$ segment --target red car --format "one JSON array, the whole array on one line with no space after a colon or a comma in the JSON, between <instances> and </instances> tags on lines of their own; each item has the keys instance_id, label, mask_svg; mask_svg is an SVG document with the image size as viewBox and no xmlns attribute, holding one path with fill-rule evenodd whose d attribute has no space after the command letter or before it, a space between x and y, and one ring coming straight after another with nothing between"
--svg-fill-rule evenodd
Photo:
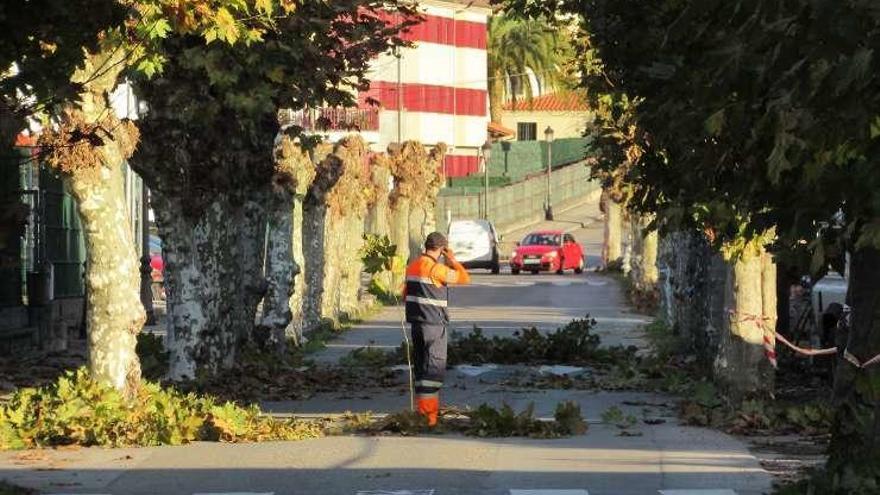
<instances>
[{"instance_id":1,"label":"red car","mask_svg":"<svg viewBox=\"0 0 880 495\"><path fill-rule=\"evenodd\" d=\"M541 271L554 271L559 274L564 274L564 270L572 269L577 273L582 273L585 265L583 247L575 240L573 236L562 231L538 231L529 234L522 241L518 243L515 251L510 260L511 271L515 275L523 271L530 271L534 273Z\"/></svg>"}]
</instances>

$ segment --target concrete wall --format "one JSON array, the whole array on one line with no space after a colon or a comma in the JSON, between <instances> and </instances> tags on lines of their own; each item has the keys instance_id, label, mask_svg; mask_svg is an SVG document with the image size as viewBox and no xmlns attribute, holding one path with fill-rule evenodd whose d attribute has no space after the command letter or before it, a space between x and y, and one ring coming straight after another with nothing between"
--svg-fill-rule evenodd
<instances>
[{"instance_id":1,"label":"concrete wall","mask_svg":"<svg viewBox=\"0 0 880 495\"><path fill-rule=\"evenodd\" d=\"M538 176L503 187L489 190L489 198L488 219L493 222L500 233L540 221L544 218L544 207L547 185L545 176ZM599 183L589 180L589 169L582 161L553 171L551 184L554 213L581 200L586 196L600 189ZM437 230L444 231L448 228L448 220L471 219L481 218L484 192L438 196L436 215Z\"/></svg>"},{"instance_id":2,"label":"concrete wall","mask_svg":"<svg viewBox=\"0 0 880 495\"><path fill-rule=\"evenodd\" d=\"M549 126L553 128L555 139L582 137L588 123L593 121L595 117L591 111L531 111L523 110L513 111L505 110L502 114L502 125L515 131L517 130L517 124L521 122L535 122L537 126L537 140L544 140L543 132Z\"/></svg>"}]
</instances>

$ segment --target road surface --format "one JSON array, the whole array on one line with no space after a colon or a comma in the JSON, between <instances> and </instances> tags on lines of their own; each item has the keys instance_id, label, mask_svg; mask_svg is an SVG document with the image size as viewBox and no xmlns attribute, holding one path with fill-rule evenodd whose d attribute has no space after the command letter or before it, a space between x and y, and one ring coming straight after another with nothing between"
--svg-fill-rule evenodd
<instances>
[{"instance_id":1,"label":"road surface","mask_svg":"<svg viewBox=\"0 0 880 495\"><path fill-rule=\"evenodd\" d=\"M577 401L591 427L586 435L556 440L514 439L479 439L447 434L417 437L345 436L297 442L232 445L200 443L185 446L137 449L89 449L0 454L0 477L50 493L131 495L164 494L432 495L756 495L770 491L770 478L742 442L716 431L681 426L676 423L673 398L653 394L531 389L501 386L500 381L524 368L503 366L451 370L441 400L464 407L507 402L519 410L533 401L538 416L550 416L559 400ZM489 335L510 333L526 325L551 330L587 313L596 319L603 344L643 345L639 327L651 319L628 310L616 279L590 271L582 275L475 275L473 285L451 291L453 326L463 332L477 324ZM398 388L366 389L355 398L333 393L322 394L306 401L265 403L269 411L317 416L348 411L395 412L409 405L403 370ZM400 308L387 308L374 318L354 328L316 357L328 363L365 344L395 347L401 342ZM565 227L585 244L591 267L596 265L602 232L595 203L557 214L559 222L534 228ZM631 432L640 436L621 436L619 427L601 422L602 412L615 405L641 419ZM650 425L640 421L647 417L665 422ZM525 230L507 235L521 236Z\"/></svg>"}]
</instances>

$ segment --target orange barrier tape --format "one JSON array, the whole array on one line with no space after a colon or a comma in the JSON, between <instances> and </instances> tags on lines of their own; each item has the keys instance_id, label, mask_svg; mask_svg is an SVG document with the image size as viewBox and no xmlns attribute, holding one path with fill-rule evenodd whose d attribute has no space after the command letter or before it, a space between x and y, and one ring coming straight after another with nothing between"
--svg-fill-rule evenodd
<instances>
[{"instance_id":1,"label":"orange barrier tape","mask_svg":"<svg viewBox=\"0 0 880 495\"><path fill-rule=\"evenodd\" d=\"M790 342L786 337L772 329L766 322L771 320L771 318L757 315L746 314L740 313L741 319L738 321L755 321L764 331L764 348L765 354L773 367L777 368L777 363L775 347L775 342L777 339L794 351L805 356L823 356L834 355L838 353L838 348L836 347L817 349L808 349L800 347ZM862 362L847 349L845 349L843 355L844 359L858 368L863 369L876 364L880 363L880 353L867 361ZM727 310L731 317L735 317L738 314L732 310ZM772 333L772 338L768 337Z\"/></svg>"},{"instance_id":2,"label":"orange barrier tape","mask_svg":"<svg viewBox=\"0 0 880 495\"><path fill-rule=\"evenodd\" d=\"M787 346L796 352L808 356L819 356L836 354L838 350L837 347L818 349L808 349L802 348L793 344L782 335L777 332L774 332L778 340L782 341Z\"/></svg>"}]
</instances>

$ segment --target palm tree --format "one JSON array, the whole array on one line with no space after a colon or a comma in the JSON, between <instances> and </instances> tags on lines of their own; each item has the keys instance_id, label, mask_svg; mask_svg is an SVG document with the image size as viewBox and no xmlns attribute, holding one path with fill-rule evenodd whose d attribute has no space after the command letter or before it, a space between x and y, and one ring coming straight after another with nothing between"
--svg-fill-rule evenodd
<instances>
[{"instance_id":1,"label":"palm tree","mask_svg":"<svg viewBox=\"0 0 880 495\"><path fill-rule=\"evenodd\" d=\"M490 19L488 30L488 45L487 49L488 65L490 117L493 122L500 122L502 106L506 99L515 99L516 93L509 88L522 88L528 100L543 87L558 87L563 84L566 74L562 67L569 56L570 46L566 37L566 30L555 28L544 20L515 18L500 14ZM530 72L536 76L538 87L530 76Z\"/></svg>"}]
</instances>

